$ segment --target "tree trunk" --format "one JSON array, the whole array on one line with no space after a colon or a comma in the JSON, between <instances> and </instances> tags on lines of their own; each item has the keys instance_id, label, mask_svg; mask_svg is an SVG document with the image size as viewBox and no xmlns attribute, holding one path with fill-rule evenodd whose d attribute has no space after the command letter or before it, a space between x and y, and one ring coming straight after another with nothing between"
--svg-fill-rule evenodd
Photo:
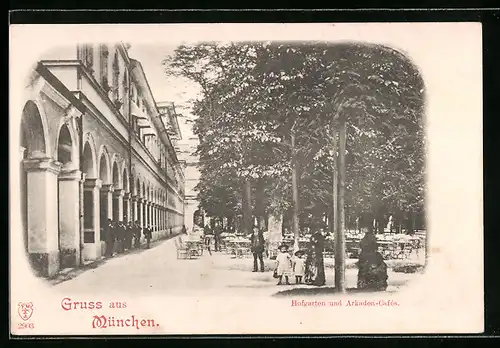
<instances>
[{"instance_id":1,"label":"tree trunk","mask_svg":"<svg viewBox=\"0 0 500 348\"><path fill-rule=\"evenodd\" d=\"M295 140L295 136L292 130L291 137L292 163L292 196L293 208L292 225L292 229L294 236L294 250L298 249L299 231L299 219L298 221L299 205L298 187L297 180L297 166L296 159Z\"/></svg>"},{"instance_id":2,"label":"tree trunk","mask_svg":"<svg viewBox=\"0 0 500 348\"><path fill-rule=\"evenodd\" d=\"M333 229L333 233L336 239L338 228L338 211L339 213L338 206L338 169L337 146L337 131L334 131L334 135L332 141L332 150L334 158L333 182L333 225L332 223Z\"/></svg>"},{"instance_id":3,"label":"tree trunk","mask_svg":"<svg viewBox=\"0 0 500 348\"><path fill-rule=\"evenodd\" d=\"M243 204L244 202L243 212L244 224L243 229L245 233L250 234L252 233L252 220L253 218L252 211L251 184L250 179L245 179L244 188L244 197Z\"/></svg>"},{"instance_id":4,"label":"tree trunk","mask_svg":"<svg viewBox=\"0 0 500 348\"><path fill-rule=\"evenodd\" d=\"M332 209L332 211L328 213L328 229L334 236L335 230L335 226L333 218L333 211L335 208L335 206L333 206Z\"/></svg>"},{"instance_id":5,"label":"tree trunk","mask_svg":"<svg viewBox=\"0 0 500 348\"><path fill-rule=\"evenodd\" d=\"M412 211L411 218L411 233L414 234L415 232L415 224L416 214L413 212Z\"/></svg>"},{"instance_id":6,"label":"tree trunk","mask_svg":"<svg viewBox=\"0 0 500 348\"><path fill-rule=\"evenodd\" d=\"M345 164L346 142L346 124L345 119L342 119L340 123L339 136L339 146L338 169L338 207L337 232L335 236L335 288L337 292L345 293L345 215L344 205L345 197Z\"/></svg>"}]
</instances>

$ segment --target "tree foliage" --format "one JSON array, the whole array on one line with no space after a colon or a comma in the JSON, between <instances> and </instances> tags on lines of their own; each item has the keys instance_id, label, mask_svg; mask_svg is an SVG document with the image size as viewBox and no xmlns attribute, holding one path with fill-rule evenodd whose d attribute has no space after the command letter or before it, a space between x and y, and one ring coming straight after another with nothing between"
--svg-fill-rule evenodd
<instances>
[{"instance_id":1,"label":"tree foliage","mask_svg":"<svg viewBox=\"0 0 500 348\"><path fill-rule=\"evenodd\" d=\"M200 144L197 151L200 158L201 179L198 187L201 206L215 216L238 215L241 211L241 194L242 180L252 180L263 186L264 198L253 202L255 210L265 201L265 213L283 213L291 208L291 159L290 136L295 135L299 177L300 207L303 212L313 210L330 211L332 207L333 154L331 146L332 135L340 120L347 121L347 189L346 202L353 215L369 212L376 214L399 214L422 211L424 194L424 133L423 129L424 85L418 70L402 53L384 46L352 43L335 44L315 43L311 44L244 42L240 43L204 43L191 46L180 46L164 62L167 73L186 77L202 86L202 96L194 103L193 114L197 117L194 129L200 138Z\"/></svg>"}]
</instances>

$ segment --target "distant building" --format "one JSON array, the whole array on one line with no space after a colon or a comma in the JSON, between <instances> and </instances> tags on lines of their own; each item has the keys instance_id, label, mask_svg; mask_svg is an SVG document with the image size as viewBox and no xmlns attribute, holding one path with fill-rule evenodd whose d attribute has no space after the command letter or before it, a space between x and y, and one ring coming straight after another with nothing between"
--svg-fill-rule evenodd
<instances>
[{"instance_id":1,"label":"distant building","mask_svg":"<svg viewBox=\"0 0 500 348\"><path fill-rule=\"evenodd\" d=\"M199 210L199 203L195 189L200 179L200 173L198 167L199 159L195 154L199 141L198 136L194 134L192 127L194 121L185 115L176 113L174 104L170 102L162 102L157 104L162 114L175 115L175 117L170 117L168 124L169 134L175 147L178 158L184 168L184 185L185 189L184 196L184 224L189 231L193 228L195 216L195 212Z\"/></svg>"},{"instance_id":2,"label":"distant building","mask_svg":"<svg viewBox=\"0 0 500 348\"><path fill-rule=\"evenodd\" d=\"M29 74L21 122L20 146L21 212L26 252L35 270L43 276L54 276L61 268L76 267L88 260L95 260L102 257L104 250L103 228L108 218L118 221L140 220L141 226L152 225L154 240L180 231L183 223L184 191L183 171L168 133L165 122L155 102L141 64L128 56L128 46L120 44L78 45L60 48L44 55Z\"/></svg>"}]
</instances>

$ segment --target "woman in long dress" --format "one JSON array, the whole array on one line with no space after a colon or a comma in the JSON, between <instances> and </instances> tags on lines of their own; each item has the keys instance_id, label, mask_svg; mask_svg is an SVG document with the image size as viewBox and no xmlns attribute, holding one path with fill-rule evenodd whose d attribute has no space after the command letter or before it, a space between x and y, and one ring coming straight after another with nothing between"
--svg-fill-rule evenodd
<instances>
[{"instance_id":1,"label":"woman in long dress","mask_svg":"<svg viewBox=\"0 0 500 348\"><path fill-rule=\"evenodd\" d=\"M378 291L382 291L386 290L388 277L387 272L387 266L383 259L382 255L377 251L378 245L376 237L372 231L368 231L360 242L361 252L357 263L358 269L358 280L357 285L358 289Z\"/></svg>"},{"instance_id":2,"label":"woman in long dress","mask_svg":"<svg viewBox=\"0 0 500 348\"><path fill-rule=\"evenodd\" d=\"M317 230L311 237L308 254L306 260L306 267L305 282L311 285L320 286L325 285L325 277L324 262L323 253L325 242L325 238L323 235L321 230Z\"/></svg>"}]
</instances>

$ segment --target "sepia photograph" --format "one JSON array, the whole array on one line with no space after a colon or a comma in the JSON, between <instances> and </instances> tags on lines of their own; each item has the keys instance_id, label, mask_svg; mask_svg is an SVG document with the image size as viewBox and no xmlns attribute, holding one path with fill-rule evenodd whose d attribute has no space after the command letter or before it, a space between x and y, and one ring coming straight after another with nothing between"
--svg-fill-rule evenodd
<instances>
[{"instance_id":1,"label":"sepia photograph","mask_svg":"<svg viewBox=\"0 0 500 348\"><path fill-rule=\"evenodd\" d=\"M481 25L477 23L329 23L317 24L93 25L52 25L11 26L11 111L10 118L11 150L11 333L16 335L221 334L476 333L483 330Z\"/></svg>"}]
</instances>

